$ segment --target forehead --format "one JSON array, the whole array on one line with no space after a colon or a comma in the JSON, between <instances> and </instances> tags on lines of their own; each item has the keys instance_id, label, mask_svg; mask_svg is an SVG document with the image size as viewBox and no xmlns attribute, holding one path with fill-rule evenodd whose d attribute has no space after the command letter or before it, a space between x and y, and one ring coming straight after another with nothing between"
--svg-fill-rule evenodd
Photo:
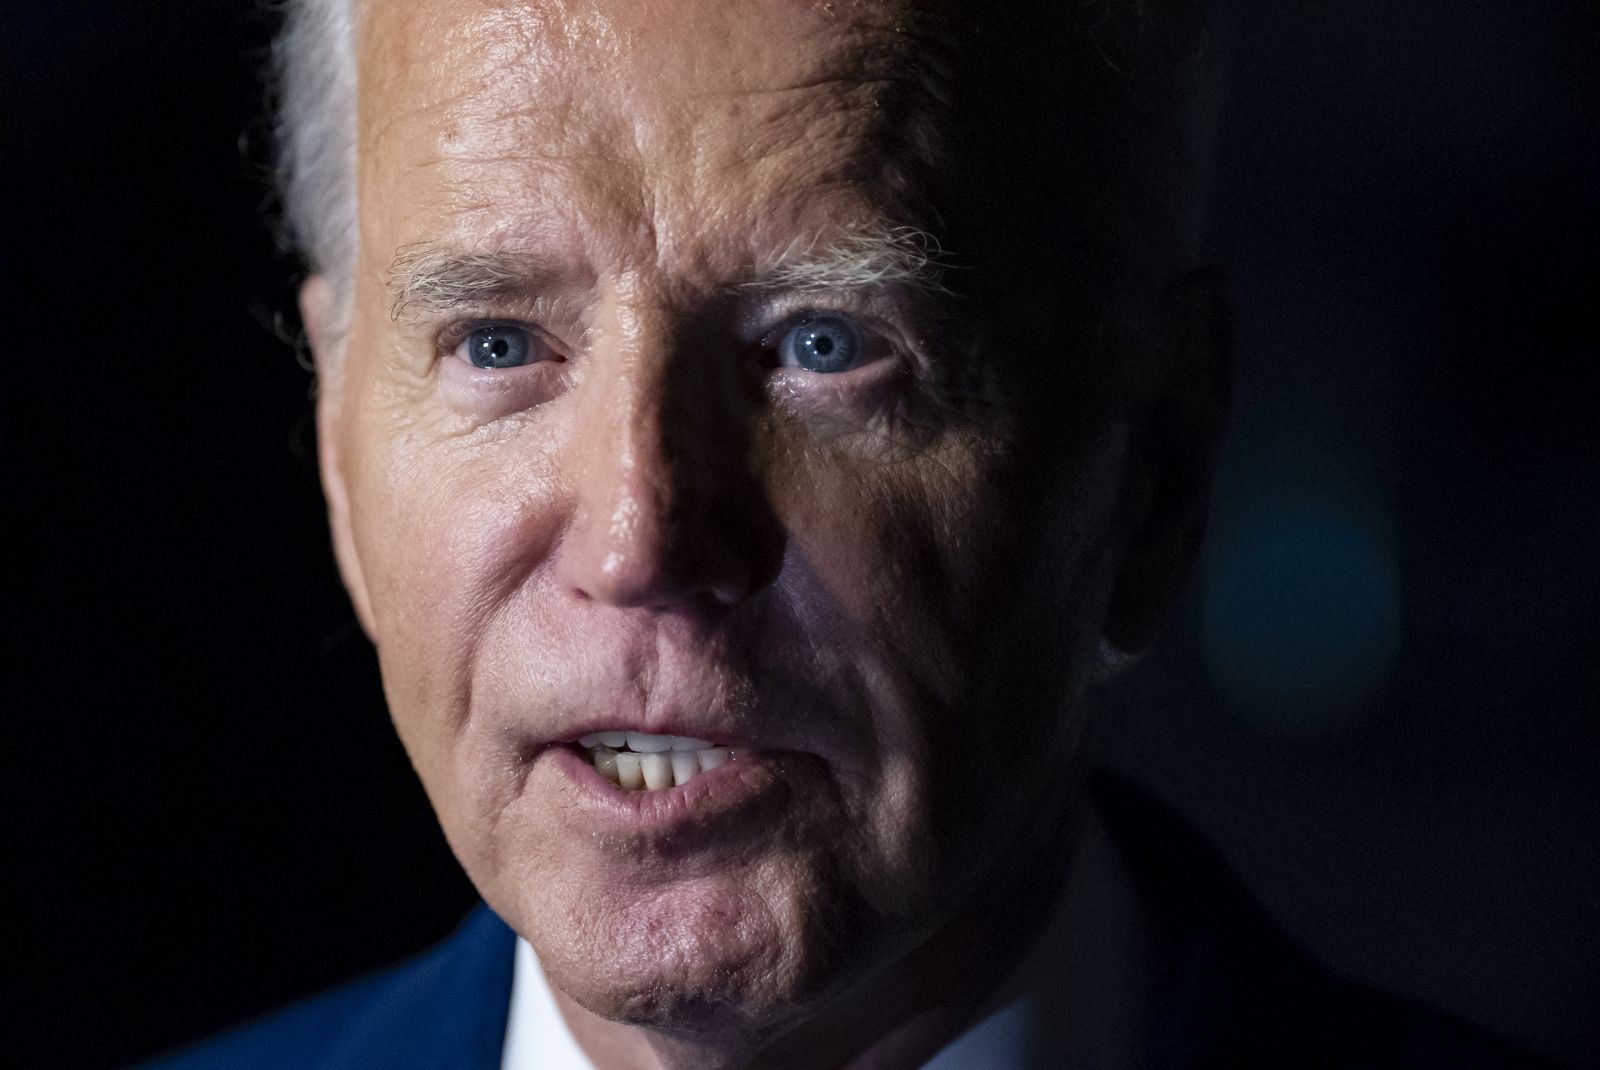
<instances>
[{"instance_id":1,"label":"forehead","mask_svg":"<svg viewBox=\"0 0 1600 1070\"><path fill-rule=\"evenodd\" d=\"M388 0L371 5L360 31L360 178L364 234L389 252L414 240L566 251L591 263L651 259L681 263L741 259L763 243L782 244L806 229L879 221L916 222L936 151L942 45L929 20L900 3L679 0L645 4L616 0L541 2Z\"/></svg>"}]
</instances>

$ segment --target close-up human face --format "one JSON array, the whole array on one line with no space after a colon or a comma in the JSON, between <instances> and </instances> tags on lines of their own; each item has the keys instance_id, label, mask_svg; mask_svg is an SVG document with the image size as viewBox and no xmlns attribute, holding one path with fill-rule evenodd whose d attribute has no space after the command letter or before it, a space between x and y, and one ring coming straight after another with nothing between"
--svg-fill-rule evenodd
<instances>
[{"instance_id":1,"label":"close-up human face","mask_svg":"<svg viewBox=\"0 0 1600 1070\"><path fill-rule=\"evenodd\" d=\"M358 31L360 247L347 334L319 345L321 451L342 570L379 657L391 714L457 856L490 905L533 944L553 982L592 1012L663 1027L776 1026L861 977L948 920L996 862L1050 829L1047 807L1069 781L1075 705L1102 622L1121 544L1127 428L1070 353L1017 351L1032 332L1024 311L965 300L954 268L977 249L933 247L945 225L982 240L935 183L950 88L941 82L939 27L888 5L391 2L371 5ZM675 787L660 755L610 757L600 733L684 737ZM1048 397L1020 398L1005 364L1049 360Z\"/></svg>"}]
</instances>

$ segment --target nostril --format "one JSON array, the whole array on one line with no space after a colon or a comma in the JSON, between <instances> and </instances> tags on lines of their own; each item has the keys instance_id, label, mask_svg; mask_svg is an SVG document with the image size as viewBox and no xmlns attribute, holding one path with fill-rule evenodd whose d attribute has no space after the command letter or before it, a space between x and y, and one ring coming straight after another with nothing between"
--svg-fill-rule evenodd
<instances>
[{"instance_id":1,"label":"nostril","mask_svg":"<svg viewBox=\"0 0 1600 1070\"><path fill-rule=\"evenodd\" d=\"M711 583L707 584L707 591L715 601L724 606L737 605L751 594L751 583L752 571L745 562L736 557L730 556L723 564L719 574Z\"/></svg>"},{"instance_id":2,"label":"nostril","mask_svg":"<svg viewBox=\"0 0 1600 1070\"><path fill-rule=\"evenodd\" d=\"M716 544L716 534L700 530L698 539L681 538L675 545L661 540L639 540L630 545L584 546L579 539L568 542L564 571L567 589L579 600L621 607L665 611L697 604L703 609L726 610L750 597L753 574L751 566L729 547Z\"/></svg>"}]
</instances>

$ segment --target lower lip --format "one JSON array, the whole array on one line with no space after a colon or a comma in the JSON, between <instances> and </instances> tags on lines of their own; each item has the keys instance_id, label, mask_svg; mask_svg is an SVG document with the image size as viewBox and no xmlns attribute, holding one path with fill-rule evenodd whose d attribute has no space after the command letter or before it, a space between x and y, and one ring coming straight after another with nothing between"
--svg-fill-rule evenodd
<instances>
[{"instance_id":1,"label":"lower lip","mask_svg":"<svg viewBox=\"0 0 1600 1070\"><path fill-rule=\"evenodd\" d=\"M785 793L780 767L774 755L758 751L739 750L736 757L721 766L699 774L684 785L652 790L627 790L600 775L584 752L566 745L548 748L538 760L550 762L572 788L579 817L593 828L638 834L669 833L727 818L754 816Z\"/></svg>"}]
</instances>

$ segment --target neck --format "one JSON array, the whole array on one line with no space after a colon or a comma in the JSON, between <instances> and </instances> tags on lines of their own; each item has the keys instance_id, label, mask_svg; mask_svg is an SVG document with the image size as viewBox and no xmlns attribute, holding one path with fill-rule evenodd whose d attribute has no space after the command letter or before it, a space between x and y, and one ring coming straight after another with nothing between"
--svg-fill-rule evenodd
<instances>
[{"instance_id":1,"label":"neck","mask_svg":"<svg viewBox=\"0 0 1600 1070\"><path fill-rule=\"evenodd\" d=\"M860 982L828 999L813 1015L777 1036L688 1038L649 1031L599 1018L554 989L559 1008L581 1047L601 1070L667 1070L761 1066L765 1070L786 1070L824 1066L848 1070L914 1070L1005 1000L1005 982L1052 914L1068 878L1079 841L1087 801L1079 778L1075 777L1032 808L1037 820L1018 829L995 865L952 917L920 944Z\"/></svg>"}]
</instances>

